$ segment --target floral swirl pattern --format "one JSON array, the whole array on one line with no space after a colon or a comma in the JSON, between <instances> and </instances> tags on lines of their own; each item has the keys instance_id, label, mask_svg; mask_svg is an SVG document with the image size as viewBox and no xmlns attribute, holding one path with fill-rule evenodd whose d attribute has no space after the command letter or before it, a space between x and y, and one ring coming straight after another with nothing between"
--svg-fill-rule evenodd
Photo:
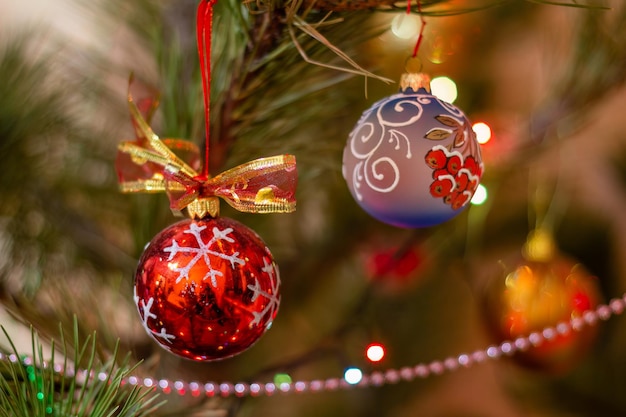
<instances>
[{"instance_id":1,"label":"floral swirl pattern","mask_svg":"<svg viewBox=\"0 0 626 417\"><path fill-rule=\"evenodd\" d=\"M411 159L412 155L409 137L402 131L394 128L409 126L419 121L423 113L422 103L430 103L429 97L423 97L420 101L404 99L395 99L391 98L378 101L371 110L364 113L350 135L349 148L352 155L359 160L352 173L352 180L355 186L356 198L360 200L364 197L359 191L364 181L366 186L378 192L385 193L395 189L400 179L400 170L394 158L381 154L381 148L386 144L391 144L394 151L404 150L405 159ZM376 123L368 121L375 116Z\"/></svg>"}]
</instances>

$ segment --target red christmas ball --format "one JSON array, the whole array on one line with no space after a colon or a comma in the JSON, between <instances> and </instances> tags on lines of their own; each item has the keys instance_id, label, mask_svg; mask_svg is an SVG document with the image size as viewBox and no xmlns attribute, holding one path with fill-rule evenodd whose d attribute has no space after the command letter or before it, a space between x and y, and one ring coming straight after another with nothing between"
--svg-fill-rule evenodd
<instances>
[{"instance_id":1,"label":"red christmas ball","mask_svg":"<svg viewBox=\"0 0 626 417\"><path fill-rule=\"evenodd\" d=\"M410 275L417 270L420 265L421 260L417 248L410 248L406 250L401 250L397 248L392 248L394 249L377 252L371 255L367 265L371 275L375 279L381 279L384 277L389 276L395 279L400 280L406 279Z\"/></svg>"},{"instance_id":2,"label":"red christmas ball","mask_svg":"<svg viewBox=\"0 0 626 417\"><path fill-rule=\"evenodd\" d=\"M269 250L259 236L253 231L235 220L219 217L210 219L181 221L163 230L152 240L143 253L135 276L134 299L146 331L165 349L182 357L199 361L219 360L239 354L256 342L271 325L277 313L280 300L280 280L278 268Z\"/></svg>"}]
</instances>

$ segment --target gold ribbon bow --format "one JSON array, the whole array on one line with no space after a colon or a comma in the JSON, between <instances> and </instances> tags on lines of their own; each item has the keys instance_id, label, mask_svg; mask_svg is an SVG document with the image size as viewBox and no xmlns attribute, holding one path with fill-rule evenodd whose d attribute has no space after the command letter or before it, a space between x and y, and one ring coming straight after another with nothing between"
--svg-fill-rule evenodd
<instances>
[{"instance_id":1,"label":"gold ribbon bow","mask_svg":"<svg viewBox=\"0 0 626 417\"><path fill-rule=\"evenodd\" d=\"M192 218L215 217L219 215L219 198L223 199L230 205L239 211L253 213L284 213L293 212L296 206L295 193L297 182L297 173L295 155L280 155L257 159L228 170L212 178L204 178L194 169L199 163L199 149L189 141L174 139L161 139L154 133L129 94L128 99L131 116L137 137L135 141L127 141L119 144L116 168L121 191L126 193L145 192L166 192L169 198L171 209L175 212L181 212L186 208L188 213ZM172 149L185 155L184 159L176 154Z\"/></svg>"}]
</instances>

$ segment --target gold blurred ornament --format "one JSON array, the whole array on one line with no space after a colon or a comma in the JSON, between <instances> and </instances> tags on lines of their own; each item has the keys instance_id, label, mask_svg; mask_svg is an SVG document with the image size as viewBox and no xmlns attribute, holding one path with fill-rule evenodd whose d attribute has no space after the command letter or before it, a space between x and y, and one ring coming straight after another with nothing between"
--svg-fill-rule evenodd
<instances>
[{"instance_id":1,"label":"gold blurred ornament","mask_svg":"<svg viewBox=\"0 0 626 417\"><path fill-rule=\"evenodd\" d=\"M565 372L573 368L588 351L593 344L597 330L591 326L584 326L579 332L567 327L567 331L559 332L551 332L553 337L544 337L544 328L556 329L558 325L583 316L584 312L595 307L601 300L597 279L586 270L584 266L559 252L549 232L542 230L536 230L531 233L522 251L523 255L514 268L505 270L501 276L493 280L488 288L486 301L488 320L499 342L506 340L513 341L519 337L527 336L536 331L541 335L541 342L515 354L514 359L520 363L531 368L556 373Z\"/></svg>"},{"instance_id":2,"label":"gold blurred ornament","mask_svg":"<svg viewBox=\"0 0 626 417\"><path fill-rule=\"evenodd\" d=\"M550 260L554 257L557 250L554 240L549 232L543 229L536 229L531 232L523 248L523 254L524 258L530 261L545 262Z\"/></svg>"}]
</instances>

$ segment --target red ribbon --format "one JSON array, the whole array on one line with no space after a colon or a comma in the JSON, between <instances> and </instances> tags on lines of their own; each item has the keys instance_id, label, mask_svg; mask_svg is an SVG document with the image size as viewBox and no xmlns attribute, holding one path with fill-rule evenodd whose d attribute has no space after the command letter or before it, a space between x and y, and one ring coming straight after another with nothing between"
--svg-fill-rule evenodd
<instances>
[{"instance_id":1,"label":"red ribbon","mask_svg":"<svg viewBox=\"0 0 626 417\"><path fill-rule=\"evenodd\" d=\"M178 139L160 139L149 126L149 120L156 107L156 101L141 102L137 107L129 92L128 99L131 119L135 128L136 140L119 144L116 165L120 187L123 192L167 192L172 210L179 212L188 207L191 217L209 215L215 217L218 212L217 197L222 198L239 211L261 213L291 212L295 210L295 192L297 181L297 173L295 157L291 155L281 155L258 159L241 165L210 178L208 168L210 135L210 67L213 6L217 0L202 0L198 6L197 21L197 39L203 90L205 113L205 163L201 173L197 172L199 161L199 149L190 142Z\"/></svg>"},{"instance_id":2,"label":"red ribbon","mask_svg":"<svg viewBox=\"0 0 626 417\"><path fill-rule=\"evenodd\" d=\"M205 114L205 165L202 173L203 177L208 178L209 174L208 169L210 134L210 101L211 79L211 46L213 11L213 6L217 0L202 0L199 4L197 12L197 43L202 82Z\"/></svg>"}]
</instances>

